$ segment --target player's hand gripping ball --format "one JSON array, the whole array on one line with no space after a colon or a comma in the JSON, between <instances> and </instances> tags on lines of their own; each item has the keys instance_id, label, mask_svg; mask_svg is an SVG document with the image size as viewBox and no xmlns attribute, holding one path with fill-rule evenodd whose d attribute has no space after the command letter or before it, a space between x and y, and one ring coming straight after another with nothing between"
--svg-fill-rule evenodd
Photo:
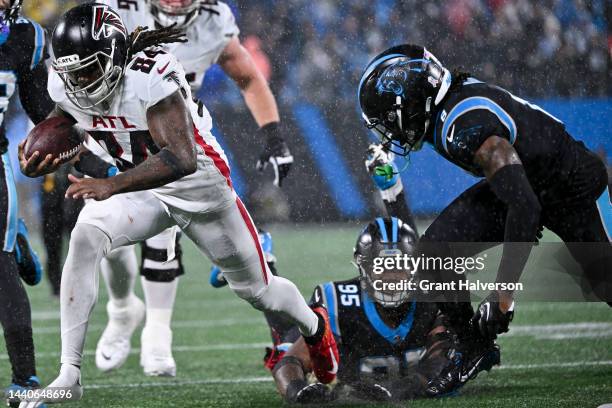
<instances>
[{"instance_id":1,"label":"player's hand gripping ball","mask_svg":"<svg viewBox=\"0 0 612 408\"><path fill-rule=\"evenodd\" d=\"M73 121L64 117L52 117L41 122L33 128L25 140L20 143L18 151L21 169L24 174L31 177L35 177L55 171L60 165L68 162L78 154L82 144L81 135L79 129L75 127Z\"/></svg>"}]
</instances>

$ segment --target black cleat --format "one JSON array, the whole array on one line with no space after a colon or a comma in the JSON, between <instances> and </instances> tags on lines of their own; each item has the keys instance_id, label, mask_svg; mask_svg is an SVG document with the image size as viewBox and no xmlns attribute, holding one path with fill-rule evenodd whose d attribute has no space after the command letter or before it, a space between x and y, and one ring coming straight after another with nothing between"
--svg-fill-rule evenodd
<instances>
[{"instance_id":1,"label":"black cleat","mask_svg":"<svg viewBox=\"0 0 612 408\"><path fill-rule=\"evenodd\" d=\"M450 362L442 371L439 376L431 380L428 384L426 391L427 397L442 397L455 395L461 387L471 380L477 377L478 373L484 370L489 371L495 365L500 364L500 349L498 345L493 342L486 342L478 341L472 343L467 347L467 351L451 350Z\"/></svg>"}]
</instances>

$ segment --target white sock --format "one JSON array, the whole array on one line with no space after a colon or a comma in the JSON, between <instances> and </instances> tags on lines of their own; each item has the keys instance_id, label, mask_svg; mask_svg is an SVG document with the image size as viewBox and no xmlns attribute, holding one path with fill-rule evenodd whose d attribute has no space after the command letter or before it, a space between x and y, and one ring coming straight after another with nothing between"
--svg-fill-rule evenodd
<instances>
[{"instance_id":1,"label":"white sock","mask_svg":"<svg viewBox=\"0 0 612 408\"><path fill-rule=\"evenodd\" d=\"M80 366L82 361L82 354L90 315L96 302L98 293L99 265L101 260L110 246L109 238L99 228L86 224L77 224L72 232L68 254L62 272L60 299L61 331L61 363Z\"/></svg>"},{"instance_id":2,"label":"white sock","mask_svg":"<svg viewBox=\"0 0 612 408\"><path fill-rule=\"evenodd\" d=\"M175 278L172 282L154 282L142 277L141 281L145 297L146 305L146 325L161 325L170 327L174 303L175 301L179 278Z\"/></svg>"},{"instance_id":3,"label":"white sock","mask_svg":"<svg viewBox=\"0 0 612 408\"><path fill-rule=\"evenodd\" d=\"M112 250L107 256L103 258L100 264L102 274L106 284L110 300L116 308L124 308L129 306L131 300L134 295L134 286L136 277L138 273L138 263L134 246L127 246Z\"/></svg>"},{"instance_id":4,"label":"white sock","mask_svg":"<svg viewBox=\"0 0 612 408\"><path fill-rule=\"evenodd\" d=\"M264 309L273 312L279 312L289 317L297 324L300 331L304 336L311 336L317 333L319 321L318 317L307 304L303 297L295 285L289 280L279 276L274 276L270 274L270 280L266 290L258 300L258 305Z\"/></svg>"}]
</instances>

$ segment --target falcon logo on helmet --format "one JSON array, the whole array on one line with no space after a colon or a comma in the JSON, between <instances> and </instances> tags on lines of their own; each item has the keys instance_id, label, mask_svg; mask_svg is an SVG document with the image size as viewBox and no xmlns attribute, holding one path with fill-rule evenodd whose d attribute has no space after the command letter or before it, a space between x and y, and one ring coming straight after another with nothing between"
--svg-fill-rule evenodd
<instances>
[{"instance_id":1,"label":"falcon logo on helmet","mask_svg":"<svg viewBox=\"0 0 612 408\"><path fill-rule=\"evenodd\" d=\"M99 40L101 34L106 38L110 37L114 31L121 33L127 39L127 31L120 17L116 14L117 13L106 6L96 5L94 9L92 27L92 36L94 40Z\"/></svg>"}]
</instances>

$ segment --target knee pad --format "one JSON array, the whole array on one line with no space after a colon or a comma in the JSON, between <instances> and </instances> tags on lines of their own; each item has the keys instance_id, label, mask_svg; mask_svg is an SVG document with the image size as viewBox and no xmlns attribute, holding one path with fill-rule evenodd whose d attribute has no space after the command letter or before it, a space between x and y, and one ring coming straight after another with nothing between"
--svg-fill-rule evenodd
<instances>
[{"instance_id":1,"label":"knee pad","mask_svg":"<svg viewBox=\"0 0 612 408\"><path fill-rule=\"evenodd\" d=\"M175 244L175 258L170 261L167 260L168 254L166 243L168 242L163 242L163 248L155 241L148 240L141 243L142 255L142 259L140 271L142 276L149 281L158 282L171 282L176 278L184 274L184 270L182 262L182 250L180 244L180 234L177 234Z\"/></svg>"}]
</instances>

